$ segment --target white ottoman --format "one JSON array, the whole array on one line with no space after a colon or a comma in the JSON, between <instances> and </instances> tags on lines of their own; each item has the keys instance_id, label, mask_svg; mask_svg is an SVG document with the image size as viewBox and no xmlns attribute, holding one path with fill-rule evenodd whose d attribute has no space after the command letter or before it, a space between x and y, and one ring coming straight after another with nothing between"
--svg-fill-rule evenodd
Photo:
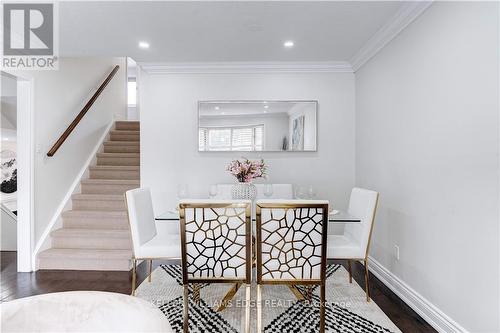
<instances>
[{"instance_id":1,"label":"white ottoman","mask_svg":"<svg viewBox=\"0 0 500 333\"><path fill-rule=\"evenodd\" d=\"M117 293L86 291L52 293L19 299L1 304L1 332L133 332L173 332L168 320L160 310L150 303L138 298Z\"/></svg>"}]
</instances>

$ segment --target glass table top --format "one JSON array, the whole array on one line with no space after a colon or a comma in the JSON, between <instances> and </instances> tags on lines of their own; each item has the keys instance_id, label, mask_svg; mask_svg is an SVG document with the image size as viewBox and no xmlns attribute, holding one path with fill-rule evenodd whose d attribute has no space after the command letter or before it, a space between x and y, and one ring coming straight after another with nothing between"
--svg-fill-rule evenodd
<instances>
[{"instance_id":1,"label":"glass table top","mask_svg":"<svg viewBox=\"0 0 500 333\"><path fill-rule=\"evenodd\" d=\"M352 222L360 222L362 221L358 218L348 214L347 212L339 211L334 211L334 213L330 213L329 216L329 222L345 223ZM160 221L175 221L179 220L179 214L177 210L171 210L163 213L156 217L155 220Z\"/></svg>"}]
</instances>

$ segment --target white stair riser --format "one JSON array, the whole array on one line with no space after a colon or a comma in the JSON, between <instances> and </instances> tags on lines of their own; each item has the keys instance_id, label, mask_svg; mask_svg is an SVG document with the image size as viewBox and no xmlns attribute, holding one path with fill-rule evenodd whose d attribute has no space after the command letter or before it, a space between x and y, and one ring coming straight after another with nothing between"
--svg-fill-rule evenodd
<instances>
[{"instance_id":1,"label":"white stair riser","mask_svg":"<svg viewBox=\"0 0 500 333\"><path fill-rule=\"evenodd\" d=\"M126 210L126 206L124 201L112 200L80 200L82 199L77 200L73 199L73 209L78 210L104 210L108 211L113 210Z\"/></svg>"},{"instance_id":2,"label":"white stair riser","mask_svg":"<svg viewBox=\"0 0 500 333\"><path fill-rule=\"evenodd\" d=\"M138 170L90 170L90 178L93 179L130 179L139 180L140 178L140 171Z\"/></svg>"},{"instance_id":3,"label":"white stair riser","mask_svg":"<svg viewBox=\"0 0 500 333\"><path fill-rule=\"evenodd\" d=\"M87 270L110 271L129 271L131 267L130 260L120 259L113 259L109 260L103 259L73 259L69 258L65 260L57 258L39 258L39 269L73 270Z\"/></svg>"},{"instance_id":4,"label":"white stair riser","mask_svg":"<svg viewBox=\"0 0 500 333\"><path fill-rule=\"evenodd\" d=\"M75 217L63 217L63 227L67 228L86 229L84 228L92 229L96 229L129 230L129 223L127 218L97 218Z\"/></svg>"},{"instance_id":5,"label":"white stair riser","mask_svg":"<svg viewBox=\"0 0 500 333\"><path fill-rule=\"evenodd\" d=\"M52 236L52 248L61 248L84 249L101 249L118 250L120 249L127 250L132 248L131 241L129 238L107 237L67 237Z\"/></svg>"},{"instance_id":6,"label":"white stair riser","mask_svg":"<svg viewBox=\"0 0 500 333\"><path fill-rule=\"evenodd\" d=\"M109 156L111 157L98 157L97 161L97 165L101 165L120 166L139 166L140 164L140 158L138 157L115 157Z\"/></svg>"},{"instance_id":7,"label":"white stair riser","mask_svg":"<svg viewBox=\"0 0 500 333\"><path fill-rule=\"evenodd\" d=\"M134 184L85 184L84 182L81 186L82 193L87 194L124 194L126 191L140 187Z\"/></svg>"},{"instance_id":8,"label":"white stair riser","mask_svg":"<svg viewBox=\"0 0 500 333\"><path fill-rule=\"evenodd\" d=\"M140 135L138 134L112 133L110 135L110 140L113 141L139 141L140 139Z\"/></svg>"}]
</instances>

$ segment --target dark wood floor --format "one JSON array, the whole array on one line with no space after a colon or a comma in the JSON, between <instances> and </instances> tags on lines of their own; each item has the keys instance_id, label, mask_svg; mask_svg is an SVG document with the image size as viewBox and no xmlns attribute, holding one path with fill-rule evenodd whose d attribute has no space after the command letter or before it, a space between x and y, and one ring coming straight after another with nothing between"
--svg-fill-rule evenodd
<instances>
[{"instance_id":1,"label":"dark wood floor","mask_svg":"<svg viewBox=\"0 0 500 333\"><path fill-rule=\"evenodd\" d=\"M69 271L47 270L28 273L17 273L17 261L16 252L1 252L1 273L0 277L1 285L1 302L18 298L53 292L84 290L106 291L130 294L131 290L131 274L127 272L76 271ZM372 274L370 278L372 299L400 329L403 333L424 333L437 332ZM353 277L360 286L364 288L363 266L357 262L353 267ZM142 263L138 268L138 285L146 278L147 271L146 264ZM157 260L154 264L154 268L163 263Z\"/></svg>"}]
</instances>

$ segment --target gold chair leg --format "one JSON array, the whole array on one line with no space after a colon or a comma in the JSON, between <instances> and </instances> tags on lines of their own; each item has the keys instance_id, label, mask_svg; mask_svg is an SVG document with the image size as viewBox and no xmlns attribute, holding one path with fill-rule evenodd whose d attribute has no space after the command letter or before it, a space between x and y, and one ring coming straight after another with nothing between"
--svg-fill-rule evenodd
<instances>
[{"instance_id":1,"label":"gold chair leg","mask_svg":"<svg viewBox=\"0 0 500 333\"><path fill-rule=\"evenodd\" d=\"M245 313L245 333L249 333L250 331L250 305L251 297L250 292L251 292L250 288L250 284L246 284L246 294Z\"/></svg>"},{"instance_id":2,"label":"gold chair leg","mask_svg":"<svg viewBox=\"0 0 500 333\"><path fill-rule=\"evenodd\" d=\"M226 294L222 300L220 305L219 306L216 311L217 312L223 311L227 306L237 292L240 287L243 284L239 282L237 284L236 282Z\"/></svg>"},{"instance_id":3,"label":"gold chair leg","mask_svg":"<svg viewBox=\"0 0 500 333\"><path fill-rule=\"evenodd\" d=\"M132 288L131 295L134 296L135 296L136 284L136 269L137 261L134 257L132 260L133 267L132 270Z\"/></svg>"},{"instance_id":4,"label":"gold chair leg","mask_svg":"<svg viewBox=\"0 0 500 333\"><path fill-rule=\"evenodd\" d=\"M194 283L193 286L193 300L195 304L199 305L200 301L200 292L201 284L197 283Z\"/></svg>"},{"instance_id":5,"label":"gold chair leg","mask_svg":"<svg viewBox=\"0 0 500 333\"><path fill-rule=\"evenodd\" d=\"M261 296L262 291L261 288L263 287L259 284L257 284L257 333L261 333L262 331L262 294Z\"/></svg>"},{"instance_id":6,"label":"gold chair leg","mask_svg":"<svg viewBox=\"0 0 500 333\"><path fill-rule=\"evenodd\" d=\"M288 287L290 290L295 296L299 301L304 301L305 299L304 295L299 291L295 285L288 285Z\"/></svg>"},{"instance_id":7,"label":"gold chair leg","mask_svg":"<svg viewBox=\"0 0 500 333\"><path fill-rule=\"evenodd\" d=\"M313 286L311 285L306 285L305 288L305 298L308 302L312 302L313 288Z\"/></svg>"},{"instance_id":8,"label":"gold chair leg","mask_svg":"<svg viewBox=\"0 0 500 333\"><path fill-rule=\"evenodd\" d=\"M348 265L349 281L349 283L352 283L352 270L351 261L349 258L347 261Z\"/></svg>"},{"instance_id":9,"label":"gold chair leg","mask_svg":"<svg viewBox=\"0 0 500 333\"><path fill-rule=\"evenodd\" d=\"M364 261L365 271L365 280L366 298L367 302L370 302L370 295L369 278L368 261L367 257Z\"/></svg>"},{"instance_id":10,"label":"gold chair leg","mask_svg":"<svg viewBox=\"0 0 500 333\"><path fill-rule=\"evenodd\" d=\"M188 333L189 330L188 325L188 299L189 293L188 286L186 283L184 286L183 306L183 331L184 333Z\"/></svg>"},{"instance_id":11,"label":"gold chair leg","mask_svg":"<svg viewBox=\"0 0 500 333\"><path fill-rule=\"evenodd\" d=\"M325 331L325 323L326 317L325 319L326 305L326 298L325 283L323 282L320 286L320 333L326 332Z\"/></svg>"},{"instance_id":12,"label":"gold chair leg","mask_svg":"<svg viewBox=\"0 0 500 333\"><path fill-rule=\"evenodd\" d=\"M148 282L151 282L152 266L152 260L151 258L148 262L149 269Z\"/></svg>"}]
</instances>

